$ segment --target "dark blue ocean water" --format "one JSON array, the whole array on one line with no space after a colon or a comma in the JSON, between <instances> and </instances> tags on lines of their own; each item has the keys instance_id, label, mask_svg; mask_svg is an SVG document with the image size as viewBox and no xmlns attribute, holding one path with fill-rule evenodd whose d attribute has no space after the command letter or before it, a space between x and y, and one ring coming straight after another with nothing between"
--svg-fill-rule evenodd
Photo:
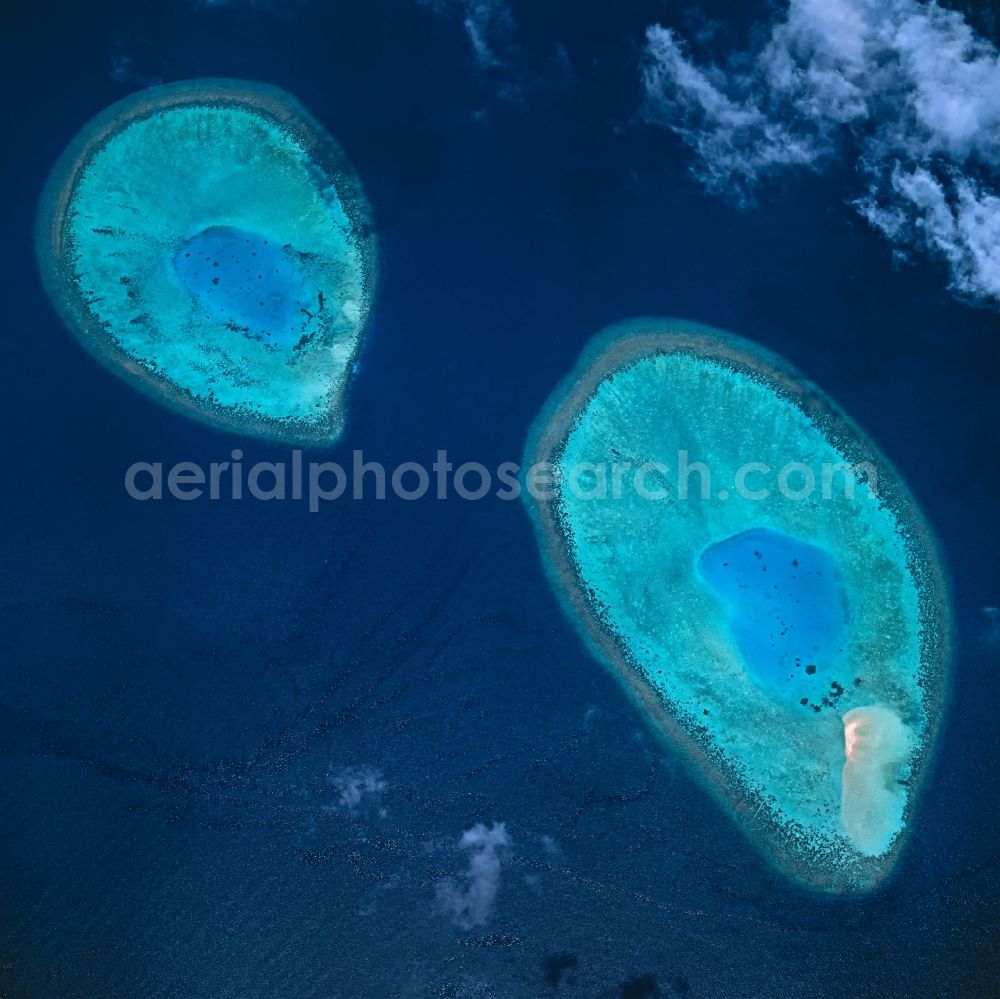
<instances>
[{"instance_id":1,"label":"dark blue ocean water","mask_svg":"<svg viewBox=\"0 0 1000 999\"><path fill-rule=\"evenodd\" d=\"M900 267L843 203L847 178L833 174L794 181L745 214L701 194L674 139L635 123L637 50L646 24L672 15L662 3L512 4L520 26L518 70L475 71L459 24L407 2L287 4L284 11L133 2L23 6L5 34L2 274L5 286L3 557L0 563L0 995L13 999L142 997L639 996L990 996L997 969L997 691L1000 524L1000 330L996 315L953 302L936 267ZM809 896L777 876L645 724L559 612L521 504L492 500L334 502L315 515L295 502L134 502L122 486L132 461L218 461L239 445L249 461L288 460L287 448L217 433L149 401L103 370L73 342L43 295L30 248L33 208L47 170L73 133L95 113L147 80L206 75L256 78L291 90L342 143L367 188L381 235L381 283L341 445L322 456L350 463L351 448L390 465L447 450L453 462L519 460L527 427L590 336L608 322L643 313L685 316L759 340L822 385L870 434L906 478L941 539L953 580L958 644L950 709L910 843L893 881L862 901ZM487 881L500 869L489 920L464 930L446 900L476 855ZM477 823L504 822L510 847L460 847L459 836ZM516 82L520 100L496 96Z\"/></svg>"}]
</instances>

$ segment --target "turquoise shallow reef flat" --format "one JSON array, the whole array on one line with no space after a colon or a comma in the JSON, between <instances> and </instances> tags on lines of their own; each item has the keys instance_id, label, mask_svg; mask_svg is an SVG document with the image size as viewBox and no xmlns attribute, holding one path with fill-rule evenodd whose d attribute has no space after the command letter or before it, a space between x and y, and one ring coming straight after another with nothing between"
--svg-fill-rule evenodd
<instances>
[{"instance_id":1,"label":"turquoise shallow reef flat","mask_svg":"<svg viewBox=\"0 0 1000 999\"><path fill-rule=\"evenodd\" d=\"M541 466L528 500L553 584L590 646L644 709L657 731L679 748L768 858L796 882L811 888L842 893L869 892L891 872L909 830L945 700L951 623L946 579L933 537L903 482L863 433L816 388L778 358L737 337L676 320L652 319L622 324L599 336L543 411L530 434L524 466Z\"/></svg>"},{"instance_id":2,"label":"turquoise shallow reef flat","mask_svg":"<svg viewBox=\"0 0 1000 999\"><path fill-rule=\"evenodd\" d=\"M155 87L135 94L104 111L76 137L52 172L40 204L36 244L46 288L64 319L87 348L114 371L160 399L201 420L237 432L300 443L325 443L339 438L344 420L344 397L366 327L376 278L377 252L369 208L356 175L339 147L293 97L271 86L239 81L206 79Z\"/></svg>"}]
</instances>

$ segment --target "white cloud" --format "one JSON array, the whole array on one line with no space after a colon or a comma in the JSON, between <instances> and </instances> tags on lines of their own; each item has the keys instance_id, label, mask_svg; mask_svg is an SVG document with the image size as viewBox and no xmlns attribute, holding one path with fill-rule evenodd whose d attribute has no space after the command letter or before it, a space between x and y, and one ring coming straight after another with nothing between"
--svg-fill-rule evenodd
<instances>
[{"instance_id":1,"label":"white cloud","mask_svg":"<svg viewBox=\"0 0 1000 999\"><path fill-rule=\"evenodd\" d=\"M513 44L515 26L512 15L504 2L466 2L463 24L472 47L477 64L484 68L501 65L505 57L503 52Z\"/></svg>"},{"instance_id":2,"label":"white cloud","mask_svg":"<svg viewBox=\"0 0 1000 999\"><path fill-rule=\"evenodd\" d=\"M111 76L114 81L121 83L132 82L135 78L136 71L134 61L131 57L122 54L112 55L111 66Z\"/></svg>"},{"instance_id":3,"label":"white cloud","mask_svg":"<svg viewBox=\"0 0 1000 999\"><path fill-rule=\"evenodd\" d=\"M814 164L822 151L813 138L790 129L768 117L753 93L727 95L724 74L717 69L701 70L689 60L673 32L655 25L647 31L646 59L643 70L647 118L677 131L697 153L699 176L713 193L729 190L742 202L749 201L751 188L761 175L777 167Z\"/></svg>"},{"instance_id":4,"label":"white cloud","mask_svg":"<svg viewBox=\"0 0 1000 999\"><path fill-rule=\"evenodd\" d=\"M147 74L138 68L133 58L119 51L112 55L110 73L111 77L116 83L127 84L135 84L142 87L151 86L162 82L161 78Z\"/></svg>"},{"instance_id":5,"label":"white cloud","mask_svg":"<svg viewBox=\"0 0 1000 999\"><path fill-rule=\"evenodd\" d=\"M1000 303L1000 198L991 183L1000 167L1000 59L996 47L977 35L959 12L916 0L792 0L783 16L774 21L756 49L732 56L724 65L698 65L674 32L657 24L648 29L642 69L645 118L677 132L696 153L695 171L710 191L726 194L746 205L761 182L791 168L821 169L836 157L851 156L864 185L850 203L905 256L911 248L926 252L949 265L952 289L964 297Z\"/></svg>"},{"instance_id":6,"label":"white cloud","mask_svg":"<svg viewBox=\"0 0 1000 999\"><path fill-rule=\"evenodd\" d=\"M329 782L337 794L335 804L326 807L330 811L345 811L355 814L374 808L382 818L386 815L386 810L381 807L381 798L388 786L381 771L368 765L346 767L329 776Z\"/></svg>"},{"instance_id":7,"label":"white cloud","mask_svg":"<svg viewBox=\"0 0 1000 999\"><path fill-rule=\"evenodd\" d=\"M983 643L991 647L1000 645L1000 608L990 606L982 608L984 623L982 633Z\"/></svg>"},{"instance_id":8,"label":"white cloud","mask_svg":"<svg viewBox=\"0 0 1000 999\"><path fill-rule=\"evenodd\" d=\"M471 929L486 923L492 913L500 880L502 863L512 845L504 823L494 823L488 826L478 823L463 834L459 842L460 847L469 853L468 868L460 879L447 878L437 883L436 892L440 906L463 929Z\"/></svg>"},{"instance_id":9,"label":"white cloud","mask_svg":"<svg viewBox=\"0 0 1000 999\"><path fill-rule=\"evenodd\" d=\"M418 0L421 4L440 16L461 19L476 65L482 69L493 69L509 65L516 58L516 23L505 0Z\"/></svg>"}]
</instances>

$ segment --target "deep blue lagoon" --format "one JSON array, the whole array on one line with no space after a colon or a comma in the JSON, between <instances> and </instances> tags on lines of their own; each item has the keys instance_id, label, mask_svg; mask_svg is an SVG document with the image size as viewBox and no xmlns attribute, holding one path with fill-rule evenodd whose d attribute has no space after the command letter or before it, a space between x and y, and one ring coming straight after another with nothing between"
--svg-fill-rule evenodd
<instances>
[{"instance_id":1,"label":"deep blue lagoon","mask_svg":"<svg viewBox=\"0 0 1000 999\"><path fill-rule=\"evenodd\" d=\"M839 663L846 610L844 594L835 560L822 548L770 529L753 529L715 543L703 552L697 565L704 579L727 605L734 633L750 670L763 682L780 689L802 690L819 686L807 680L815 675L829 687L832 668Z\"/></svg>"},{"instance_id":2,"label":"deep blue lagoon","mask_svg":"<svg viewBox=\"0 0 1000 999\"><path fill-rule=\"evenodd\" d=\"M174 256L174 265L183 284L218 318L231 324L236 332L244 331L256 337L268 336L289 337L302 310L299 280L292 262L280 246L260 235L229 227L214 226L194 236L179 247Z\"/></svg>"}]
</instances>

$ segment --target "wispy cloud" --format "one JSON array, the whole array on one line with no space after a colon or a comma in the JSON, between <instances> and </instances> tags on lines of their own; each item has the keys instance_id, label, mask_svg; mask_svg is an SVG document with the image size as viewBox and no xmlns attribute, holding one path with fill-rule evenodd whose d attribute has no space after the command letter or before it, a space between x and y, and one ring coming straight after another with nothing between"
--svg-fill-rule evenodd
<instances>
[{"instance_id":1,"label":"wispy cloud","mask_svg":"<svg viewBox=\"0 0 1000 999\"><path fill-rule=\"evenodd\" d=\"M438 15L461 22L468 40L474 62L481 69L494 69L511 66L517 59L518 55L516 39L517 25L505 0L419 0L420 4Z\"/></svg>"},{"instance_id":2,"label":"wispy cloud","mask_svg":"<svg viewBox=\"0 0 1000 999\"><path fill-rule=\"evenodd\" d=\"M162 83L162 78L147 74L138 67L134 59L119 50L112 54L110 65L110 77L117 83L144 87Z\"/></svg>"},{"instance_id":3,"label":"wispy cloud","mask_svg":"<svg viewBox=\"0 0 1000 999\"><path fill-rule=\"evenodd\" d=\"M515 45L516 26L509 8L500 0L488 2L465 0L464 7L463 25L470 42L477 64L484 68L504 65Z\"/></svg>"},{"instance_id":4,"label":"wispy cloud","mask_svg":"<svg viewBox=\"0 0 1000 999\"><path fill-rule=\"evenodd\" d=\"M478 823L462 835L458 845L469 854L468 867L462 877L444 879L436 885L437 899L442 909L463 929L471 929L485 924L492 914L499 885L502 865L512 844L504 823L493 823L488 827L482 823Z\"/></svg>"},{"instance_id":5,"label":"wispy cloud","mask_svg":"<svg viewBox=\"0 0 1000 999\"><path fill-rule=\"evenodd\" d=\"M785 13L768 26L757 48L731 56L723 64L698 63L675 32L658 24L648 28L642 68L645 118L677 132L695 152L694 170L709 190L750 205L759 185L789 169L820 169L844 156L853 158L862 183L850 198L857 211L890 241L901 258L916 248L947 263L953 290L963 297L1000 303L1000 198L994 186L1000 161L1000 60L996 47L976 34L961 13L917 0L792 0Z\"/></svg>"},{"instance_id":6,"label":"wispy cloud","mask_svg":"<svg viewBox=\"0 0 1000 999\"><path fill-rule=\"evenodd\" d=\"M386 809L381 806L382 796L388 786L381 771L368 765L345 767L329 776L329 782L336 795L334 803L326 808L330 811L345 811L355 815L374 810L383 818L386 814Z\"/></svg>"},{"instance_id":7,"label":"wispy cloud","mask_svg":"<svg viewBox=\"0 0 1000 999\"><path fill-rule=\"evenodd\" d=\"M984 644L992 647L996 647L1000 646L1000 608L991 606L982 608L983 620L982 637Z\"/></svg>"}]
</instances>

